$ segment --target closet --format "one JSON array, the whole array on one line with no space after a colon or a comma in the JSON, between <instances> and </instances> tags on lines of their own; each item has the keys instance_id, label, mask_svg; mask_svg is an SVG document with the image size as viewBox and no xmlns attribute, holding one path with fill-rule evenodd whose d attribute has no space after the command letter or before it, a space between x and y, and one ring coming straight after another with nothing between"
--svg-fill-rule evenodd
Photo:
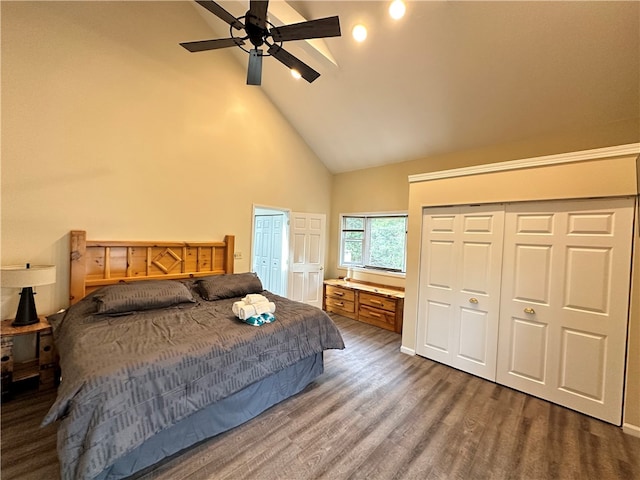
<instances>
[{"instance_id":1,"label":"closet","mask_svg":"<svg viewBox=\"0 0 640 480\"><path fill-rule=\"evenodd\" d=\"M515 203L423 208L416 340L416 353L465 371L613 423L621 423L630 285L630 271L634 213L634 197L520 202Z\"/></svg>"}]
</instances>

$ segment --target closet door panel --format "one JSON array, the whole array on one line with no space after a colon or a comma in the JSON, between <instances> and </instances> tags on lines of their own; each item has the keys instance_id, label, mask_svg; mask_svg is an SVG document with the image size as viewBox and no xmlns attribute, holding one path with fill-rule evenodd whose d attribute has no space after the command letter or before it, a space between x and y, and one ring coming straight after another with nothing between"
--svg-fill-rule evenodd
<instances>
[{"instance_id":1,"label":"closet door panel","mask_svg":"<svg viewBox=\"0 0 640 480\"><path fill-rule=\"evenodd\" d=\"M520 243L515 246L515 256L513 270L513 301L525 303L533 303L541 305L549 305L552 273L551 271L552 245L546 244L526 244Z\"/></svg>"},{"instance_id":2,"label":"closet door panel","mask_svg":"<svg viewBox=\"0 0 640 480\"><path fill-rule=\"evenodd\" d=\"M522 318L511 318L511 337L509 343L509 372L513 375L517 377L541 384L545 383L546 364L548 340L548 325L532 321Z\"/></svg>"},{"instance_id":3,"label":"closet door panel","mask_svg":"<svg viewBox=\"0 0 640 480\"><path fill-rule=\"evenodd\" d=\"M422 262L419 301L419 320L417 335L418 339L417 353L431 359L448 364L453 354L455 313L456 270L453 266L457 264L459 254L456 236L456 232L459 228L459 220L453 207L431 209L423 218L423 238L422 251L425 258Z\"/></svg>"},{"instance_id":4,"label":"closet door panel","mask_svg":"<svg viewBox=\"0 0 640 480\"><path fill-rule=\"evenodd\" d=\"M431 354L430 358L446 361L450 355L450 349L451 338L453 334L452 329L453 321L452 308L451 304L428 300L427 305L425 320L429 324L429 328L425 330L424 347Z\"/></svg>"},{"instance_id":5,"label":"closet door panel","mask_svg":"<svg viewBox=\"0 0 640 480\"><path fill-rule=\"evenodd\" d=\"M432 208L426 209L423 215L423 228L421 277L420 290L417 353L482 377L495 380L500 281L504 209L501 205Z\"/></svg>"},{"instance_id":6,"label":"closet door panel","mask_svg":"<svg viewBox=\"0 0 640 480\"><path fill-rule=\"evenodd\" d=\"M516 204L508 206L505 222L505 258L504 263L497 378L498 382L610 422L620 425L626 341L633 214L633 198L586 200ZM546 333L533 334L537 327Z\"/></svg>"},{"instance_id":7,"label":"closet door panel","mask_svg":"<svg viewBox=\"0 0 640 480\"><path fill-rule=\"evenodd\" d=\"M460 330L457 354L461 360L473 362L480 365L486 365L492 352L488 352L486 347L489 340L488 335L490 328L488 312L473 309L464 307L460 307Z\"/></svg>"}]
</instances>

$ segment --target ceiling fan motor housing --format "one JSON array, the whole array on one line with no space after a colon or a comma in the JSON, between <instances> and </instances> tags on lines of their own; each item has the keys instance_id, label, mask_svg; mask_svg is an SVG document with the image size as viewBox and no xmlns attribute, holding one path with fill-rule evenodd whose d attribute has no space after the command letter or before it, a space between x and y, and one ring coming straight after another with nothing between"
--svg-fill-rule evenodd
<instances>
[{"instance_id":1,"label":"ceiling fan motor housing","mask_svg":"<svg viewBox=\"0 0 640 480\"><path fill-rule=\"evenodd\" d=\"M248 10L245 16L245 29L250 41L255 47L259 47L265 43L265 38L268 34L268 30L266 28L266 19L261 19L255 16Z\"/></svg>"}]
</instances>

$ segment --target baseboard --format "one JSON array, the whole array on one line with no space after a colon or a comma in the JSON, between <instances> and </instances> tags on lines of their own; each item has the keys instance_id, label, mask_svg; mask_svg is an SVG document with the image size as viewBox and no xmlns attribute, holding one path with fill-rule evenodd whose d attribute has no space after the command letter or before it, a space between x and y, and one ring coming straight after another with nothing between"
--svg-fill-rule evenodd
<instances>
[{"instance_id":1,"label":"baseboard","mask_svg":"<svg viewBox=\"0 0 640 480\"><path fill-rule=\"evenodd\" d=\"M629 435L640 438L640 426L633 425L628 423L624 423L622 429L623 427L623 432Z\"/></svg>"},{"instance_id":2,"label":"baseboard","mask_svg":"<svg viewBox=\"0 0 640 480\"><path fill-rule=\"evenodd\" d=\"M415 350L404 346L401 346L400 350L402 354L403 353L411 356L415 356L416 354Z\"/></svg>"}]
</instances>

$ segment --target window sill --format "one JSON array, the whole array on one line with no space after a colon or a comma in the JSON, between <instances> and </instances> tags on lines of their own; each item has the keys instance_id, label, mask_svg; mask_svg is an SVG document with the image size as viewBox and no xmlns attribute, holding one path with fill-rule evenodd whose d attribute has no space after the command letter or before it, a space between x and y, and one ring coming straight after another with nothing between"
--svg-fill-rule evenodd
<instances>
[{"instance_id":1,"label":"window sill","mask_svg":"<svg viewBox=\"0 0 640 480\"><path fill-rule=\"evenodd\" d=\"M348 267L340 265L338 268L346 271L349 268L354 272L367 275L371 274L372 275L388 277L402 279L406 278L406 272L395 272L385 271L373 269L369 269L356 267Z\"/></svg>"}]
</instances>

